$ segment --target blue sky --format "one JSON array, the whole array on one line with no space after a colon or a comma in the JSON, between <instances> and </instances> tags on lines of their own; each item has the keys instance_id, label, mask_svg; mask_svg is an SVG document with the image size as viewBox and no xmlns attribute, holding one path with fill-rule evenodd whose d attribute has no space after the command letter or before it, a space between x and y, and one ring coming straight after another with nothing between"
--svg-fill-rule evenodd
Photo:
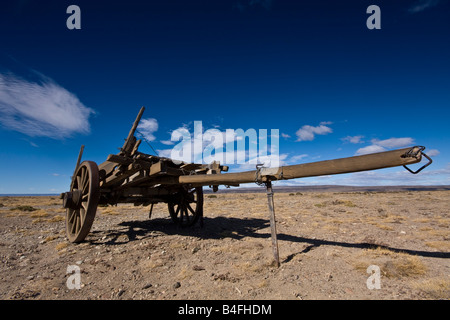
<instances>
[{"instance_id":1,"label":"blue sky","mask_svg":"<svg viewBox=\"0 0 450 320\"><path fill-rule=\"evenodd\" d=\"M80 146L85 144L83 159L101 163L121 146L141 106L145 106L146 129L141 127L153 147L163 156L171 150L171 132L181 127L193 130L193 121L202 121L204 129L279 129L279 152L284 164L318 161L424 144L434 163L418 175L410 175L402 167L362 173L303 179L286 182L290 184L417 185L450 185L450 161L448 120L450 116L450 0L348 1L288 1L284 0L148 1L31 1L22 0L0 5L0 193L60 193L68 189ZM68 30L66 8L74 3L81 8L81 29ZM377 4L381 11L381 29L369 30L366 25L368 5ZM143 142L139 150L152 154L152 149ZM233 170L245 169L237 165Z\"/></svg>"}]
</instances>

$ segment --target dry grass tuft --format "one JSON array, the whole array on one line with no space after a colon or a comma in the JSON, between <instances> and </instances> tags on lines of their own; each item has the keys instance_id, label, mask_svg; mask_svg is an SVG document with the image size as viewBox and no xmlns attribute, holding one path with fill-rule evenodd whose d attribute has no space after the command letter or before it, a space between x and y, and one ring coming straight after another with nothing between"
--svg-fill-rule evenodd
<instances>
[{"instance_id":1,"label":"dry grass tuft","mask_svg":"<svg viewBox=\"0 0 450 320\"><path fill-rule=\"evenodd\" d=\"M368 249L359 254L354 260L349 262L358 270L366 272L368 266L373 265L380 266L381 274L389 278L394 278L415 277L424 275L427 271L427 269L425 265L419 257L400 252L396 252L383 248L379 247L375 249Z\"/></svg>"},{"instance_id":2,"label":"dry grass tuft","mask_svg":"<svg viewBox=\"0 0 450 320\"><path fill-rule=\"evenodd\" d=\"M65 220L65 216L60 215L56 215L51 218L47 219L48 222L58 222L63 221Z\"/></svg>"},{"instance_id":3,"label":"dry grass tuft","mask_svg":"<svg viewBox=\"0 0 450 320\"><path fill-rule=\"evenodd\" d=\"M351 200L345 200L335 199L337 200L327 201L326 201L319 203L314 204L314 206L320 208L324 208L330 206L343 206L352 208L357 207Z\"/></svg>"},{"instance_id":4,"label":"dry grass tuft","mask_svg":"<svg viewBox=\"0 0 450 320\"><path fill-rule=\"evenodd\" d=\"M60 252L61 251L64 249L66 249L68 247L68 243L67 242L64 242L57 244L55 247L56 250Z\"/></svg>"},{"instance_id":5,"label":"dry grass tuft","mask_svg":"<svg viewBox=\"0 0 450 320\"><path fill-rule=\"evenodd\" d=\"M446 278L445 279L441 278L432 278L424 280L415 282L412 285L412 287L425 293L429 298L434 299L450 299L450 280Z\"/></svg>"},{"instance_id":6,"label":"dry grass tuft","mask_svg":"<svg viewBox=\"0 0 450 320\"><path fill-rule=\"evenodd\" d=\"M38 209L33 207L29 205L19 205L17 206L16 206L10 209L11 211L16 210L24 212L30 212L38 210Z\"/></svg>"},{"instance_id":7,"label":"dry grass tuft","mask_svg":"<svg viewBox=\"0 0 450 320\"><path fill-rule=\"evenodd\" d=\"M450 242L448 241L431 241L424 243L428 246L432 248L434 248L441 251L450 251Z\"/></svg>"},{"instance_id":8,"label":"dry grass tuft","mask_svg":"<svg viewBox=\"0 0 450 320\"><path fill-rule=\"evenodd\" d=\"M121 213L118 210L118 209L110 207L106 207L108 208L101 208L101 210L99 210L99 213L106 215L118 215Z\"/></svg>"},{"instance_id":9,"label":"dry grass tuft","mask_svg":"<svg viewBox=\"0 0 450 320\"><path fill-rule=\"evenodd\" d=\"M41 218L49 216L49 215L46 211L42 210L37 210L39 211L33 212L30 216L30 217L35 218Z\"/></svg>"},{"instance_id":10,"label":"dry grass tuft","mask_svg":"<svg viewBox=\"0 0 450 320\"><path fill-rule=\"evenodd\" d=\"M181 280L183 280L191 278L193 276L194 272L195 271L191 270L193 269L186 266L184 266L178 274L177 273L176 279Z\"/></svg>"},{"instance_id":11,"label":"dry grass tuft","mask_svg":"<svg viewBox=\"0 0 450 320\"><path fill-rule=\"evenodd\" d=\"M44 239L44 242L50 242L59 238L58 236L52 235Z\"/></svg>"}]
</instances>

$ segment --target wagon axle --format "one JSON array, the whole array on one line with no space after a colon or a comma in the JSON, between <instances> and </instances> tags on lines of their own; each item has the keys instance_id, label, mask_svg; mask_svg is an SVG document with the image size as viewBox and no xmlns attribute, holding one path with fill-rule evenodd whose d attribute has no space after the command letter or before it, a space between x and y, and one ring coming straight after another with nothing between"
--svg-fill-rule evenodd
<instances>
[{"instance_id":1,"label":"wagon axle","mask_svg":"<svg viewBox=\"0 0 450 320\"><path fill-rule=\"evenodd\" d=\"M81 206L82 191L77 189L72 191L66 192L62 194L63 202L63 208L67 209L69 208L75 210L80 208Z\"/></svg>"}]
</instances>

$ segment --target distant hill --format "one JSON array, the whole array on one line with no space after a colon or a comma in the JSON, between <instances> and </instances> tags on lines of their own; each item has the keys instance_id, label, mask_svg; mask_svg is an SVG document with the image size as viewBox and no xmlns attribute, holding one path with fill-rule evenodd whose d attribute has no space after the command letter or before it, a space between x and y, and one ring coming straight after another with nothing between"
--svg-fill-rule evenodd
<instances>
[{"instance_id":1,"label":"distant hill","mask_svg":"<svg viewBox=\"0 0 450 320\"><path fill-rule=\"evenodd\" d=\"M450 185L424 186L419 185L417 186L356 186L334 185L301 186L278 186L274 185L272 189L276 192L296 193L294 192L394 192L417 191L443 191L450 190ZM265 192L265 187L251 187L245 188L237 187L224 189L220 189L217 193L260 193ZM212 193L212 190L208 188L204 188L204 193Z\"/></svg>"},{"instance_id":2,"label":"distant hill","mask_svg":"<svg viewBox=\"0 0 450 320\"><path fill-rule=\"evenodd\" d=\"M273 185L274 192L284 192L288 193L303 192L394 192L417 191L443 191L450 190L450 185L424 186L419 185L415 186L356 186L334 185L301 186L279 186ZM265 192L265 187L261 186L262 187L234 187L219 189L218 193L261 193ZM0 197L15 196L54 196L59 197L60 194L0 194ZM204 189L204 193L213 193L212 189L205 187Z\"/></svg>"},{"instance_id":3,"label":"distant hill","mask_svg":"<svg viewBox=\"0 0 450 320\"><path fill-rule=\"evenodd\" d=\"M0 194L0 197L9 197L30 196L54 196L58 197L61 195L59 194Z\"/></svg>"}]
</instances>

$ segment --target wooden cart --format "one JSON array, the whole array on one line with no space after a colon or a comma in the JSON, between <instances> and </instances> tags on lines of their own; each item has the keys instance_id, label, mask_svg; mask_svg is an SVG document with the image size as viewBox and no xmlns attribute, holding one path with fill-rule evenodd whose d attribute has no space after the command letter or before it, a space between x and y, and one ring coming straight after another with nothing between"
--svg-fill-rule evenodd
<instances>
[{"instance_id":1,"label":"wooden cart","mask_svg":"<svg viewBox=\"0 0 450 320\"><path fill-rule=\"evenodd\" d=\"M378 153L317 162L271 168L257 166L256 170L236 173L225 173L229 168L214 162L208 165L202 164L186 163L143 153L138 151L141 140L136 139L135 132L144 111L142 107L119 153L109 155L104 162L98 165L92 161L81 161L84 146L81 147L76 166L71 182L70 191L60 194L66 213L66 232L68 240L75 243L83 241L90 231L98 205L125 203L132 203L136 205L150 205L150 215L154 204L162 202L167 203L170 216L175 223L184 227L193 225L203 218L203 186L210 186L216 192L219 185L232 186L253 182L266 186L267 191L275 259L278 264L278 252L273 201L272 181L326 175L330 175L378 169L399 166L403 166L413 173L417 173L430 164L431 160L423 151L424 147L418 146ZM429 159L428 163L415 172L409 169L406 165L421 162L422 155Z\"/></svg>"}]
</instances>

